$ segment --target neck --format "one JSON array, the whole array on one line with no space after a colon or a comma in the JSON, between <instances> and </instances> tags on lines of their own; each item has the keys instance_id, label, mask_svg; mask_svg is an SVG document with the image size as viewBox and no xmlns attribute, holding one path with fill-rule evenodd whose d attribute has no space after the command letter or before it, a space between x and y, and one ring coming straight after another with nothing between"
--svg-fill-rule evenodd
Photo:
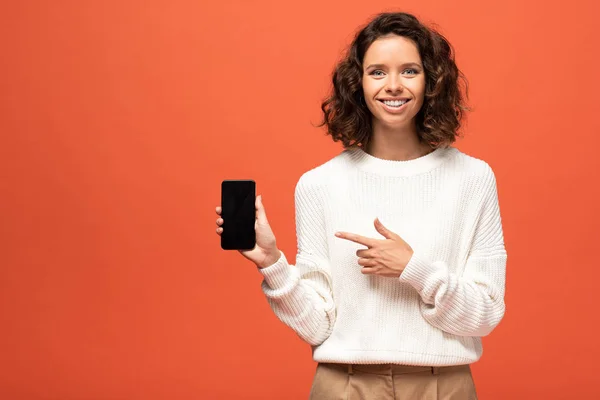
<instances>
[{"instance_id":1,"label":"neck","mask_svg":"<svg viewBox=\"0 0 600 400\"><path fill-rule=\"evenodd\" d=\"M373 134L364 150L369 154L375 157L386 160L403 161L407 161L421 157L429 153L433 150L431 146L426 143L420 142L415 126L398 130L380 126L374 126Z\"/></svg>"}]
</instances>

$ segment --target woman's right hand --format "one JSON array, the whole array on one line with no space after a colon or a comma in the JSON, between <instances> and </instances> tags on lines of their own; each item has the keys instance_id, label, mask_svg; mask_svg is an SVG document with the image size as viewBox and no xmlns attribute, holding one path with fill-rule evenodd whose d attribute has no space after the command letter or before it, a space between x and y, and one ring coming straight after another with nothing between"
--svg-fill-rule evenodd
<instances>
[{"instance_id":1,"label":"woman's right hand","mask_svg":"<svg viewBox=\"0 0 600 400\"><path fill-rule=\"evenodd\" d=\"M256 220L255 222L256 244L253 250L238 250L243 256L256 264L258 268L265 268L275 263L280 258L281 254L276 245L276 239L269 224L264 207L262 203L262 196L258 196L255 201L256 209ZM216 212L219 216L216 222L218 227L216 231L220 237L223 231L223 219L220 218L222 210L220 206L216 208Z\"/></svg>"}]
</instances>

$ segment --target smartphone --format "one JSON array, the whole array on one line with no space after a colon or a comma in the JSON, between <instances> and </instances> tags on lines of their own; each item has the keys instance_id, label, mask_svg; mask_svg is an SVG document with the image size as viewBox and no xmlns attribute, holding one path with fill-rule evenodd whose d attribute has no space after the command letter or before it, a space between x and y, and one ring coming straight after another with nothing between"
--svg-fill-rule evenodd
<instances>
[{"instance_id":1,"label":"smartphone","mask_svg":"<svg viewBox=\"0 0 600 400\"><path fill-rule=\"evenodd\" d=\"M256 244L256 234L255 230L256 208L255 204L256 198L256 183L252 180L223 180L221 190L221 204L222 210L221 217L223 220L221 238L221 248L225 250L250 250L254 248Z\"/></svg>"}]
</instances>

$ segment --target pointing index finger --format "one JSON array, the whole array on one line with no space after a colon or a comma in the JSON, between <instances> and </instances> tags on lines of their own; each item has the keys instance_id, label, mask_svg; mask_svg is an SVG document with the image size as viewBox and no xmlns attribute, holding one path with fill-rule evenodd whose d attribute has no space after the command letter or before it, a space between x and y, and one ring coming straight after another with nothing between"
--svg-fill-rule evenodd
<instances>
[{"instance_id":1,"label":"pointing index finger","mask_svg":"<svg viewBox=\"0 0 600 400\"><path fill-rule=\"evenodd\" d=\"M373 247L374 243L374 239L369 238L356 234L344 232L336 232L335 236L344 239L349 240L356 243L362 244L369 247Z\"/></svg>"}]
</instances>

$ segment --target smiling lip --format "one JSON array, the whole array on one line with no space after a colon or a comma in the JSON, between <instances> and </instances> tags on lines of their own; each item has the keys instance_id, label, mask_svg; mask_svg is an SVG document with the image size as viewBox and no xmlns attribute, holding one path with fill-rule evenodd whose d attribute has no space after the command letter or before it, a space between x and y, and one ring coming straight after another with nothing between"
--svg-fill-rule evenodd
<instances>
[{"instance_id":1,"label":"smiling lip","mask_svg":"<svg viewBox=\"0 0 600 400\"><path fill-rule=\"evenodd\" d=\"M408 99L378 99L381 103L384 109L388 112L393 114L397 114L403 112L407 105L412 100ZM387 106L383 101L386 100L407 100L402 106L398 107L393 107Z\"/></svg>"}]
</instances>

